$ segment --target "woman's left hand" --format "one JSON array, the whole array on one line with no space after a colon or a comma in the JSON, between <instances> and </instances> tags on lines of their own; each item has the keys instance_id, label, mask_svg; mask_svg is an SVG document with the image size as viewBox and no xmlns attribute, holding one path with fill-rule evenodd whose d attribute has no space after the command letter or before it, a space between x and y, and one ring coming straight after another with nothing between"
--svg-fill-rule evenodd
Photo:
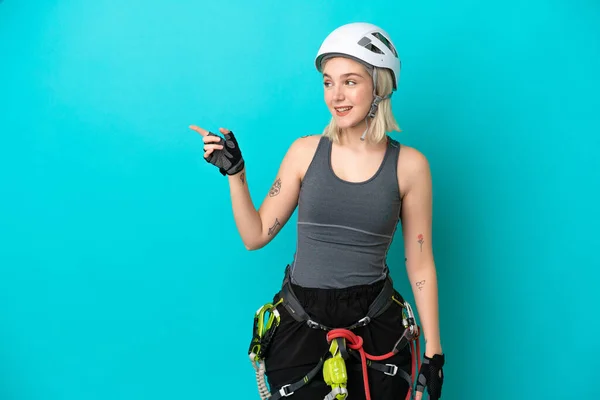
<instances>
[{"instance_id":1,"label":"woman's left hand","mask_svg":"<svg viewBox=\"0 0 600 400\"><path fill-rule=\"evenodd\" d=\"M443 371L443 366L445 362L445 355L436 354L430 358L425 355L420 369L416 387L416 393L415 400L422 400L424 390L426 388L429 395L429 399L434 400L440 399L441 395L444 376Z\"/></svg>"}]
</instances>

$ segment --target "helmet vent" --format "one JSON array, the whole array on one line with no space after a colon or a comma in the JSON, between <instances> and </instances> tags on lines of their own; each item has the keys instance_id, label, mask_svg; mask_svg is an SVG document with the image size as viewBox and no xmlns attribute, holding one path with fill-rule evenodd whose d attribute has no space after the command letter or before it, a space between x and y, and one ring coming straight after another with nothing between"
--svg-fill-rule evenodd
<instances>
[{"instance_id":1,"label":"helmet vent","mask_svg":"<svg viewBox=\"0 0 600 400\"><path fill-rule=\"evenodd\" d=\"M397 59L398 55L397 52L393 45L391 43L385 36L378 32L374 32L373 35L376 37L387 46Z\"/></svg>"},{"instance_id":2,"label":"helmet vent","mask_svg":"<svg viewBox=\"0 0 600 400\"><path fill-rule=\"evenodd\" d=\"M384 54L383 51L376 46L372 44L370 39L366 37L364 37L357 43L361 46L375 53L380 54Z\"/></svg>"}]
</instances>

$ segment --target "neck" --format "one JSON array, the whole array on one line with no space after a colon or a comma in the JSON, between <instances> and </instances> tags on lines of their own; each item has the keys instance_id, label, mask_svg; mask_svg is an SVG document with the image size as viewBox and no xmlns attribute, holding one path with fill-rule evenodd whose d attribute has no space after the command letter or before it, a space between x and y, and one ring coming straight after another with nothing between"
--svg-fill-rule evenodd
<instances>
[{"instance_id":1,"label":"neck","mask_svg":"<svg viewBox=\"0 0 600 400\"><path fill-rule=\"evenodd\" d=\"M365 118L361 123L360 123L352 127L343 129L340 136L340 144L350 147L363 148L369 144L366 139L366 136L364 142L361 138L368 126Z\"/></svg>"}]
</instances>

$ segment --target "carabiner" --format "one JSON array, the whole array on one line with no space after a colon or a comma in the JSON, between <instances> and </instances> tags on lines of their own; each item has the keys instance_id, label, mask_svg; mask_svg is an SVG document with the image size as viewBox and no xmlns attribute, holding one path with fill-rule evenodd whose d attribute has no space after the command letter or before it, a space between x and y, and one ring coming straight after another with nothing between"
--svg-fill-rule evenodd
<instances>
[{"instance_id":1,"label":"carabiner","mask_svg":"<svg viewBox=\"0 0 600 400\"><path fill-rule=\"evenodd\" d=\"M254 318L253 335L248 353L252 361L256 361L263 358L272 339L275 331L280 322L280 315L276 307L281 301L274 305L270 303L265 304L256 311Z\"/></svg>"}]
</instances>

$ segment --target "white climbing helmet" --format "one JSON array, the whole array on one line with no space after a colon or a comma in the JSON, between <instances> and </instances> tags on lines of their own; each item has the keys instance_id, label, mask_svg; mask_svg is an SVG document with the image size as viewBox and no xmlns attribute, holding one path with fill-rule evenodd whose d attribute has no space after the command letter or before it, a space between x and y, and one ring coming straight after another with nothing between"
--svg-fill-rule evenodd
<instances>
[{"instance_id":1,"label":"white climbing helmet","mask_svg":"<svg viewBox=\"0 0 600 400\"><path fill-rule=\"evenodd\" d=\"M376 67L389 69L392 73L393 77L393 90L397 90L401 64L398 54L388 34L382 29L372 24L368 23L356 22L358 23L350 23L339 27L330 33L323 42L319 50L315 60L316 67L319 72L322 72L322 63L324 58L337 55L346 56L353 58Z\"/></svg>"}]
</instances>

